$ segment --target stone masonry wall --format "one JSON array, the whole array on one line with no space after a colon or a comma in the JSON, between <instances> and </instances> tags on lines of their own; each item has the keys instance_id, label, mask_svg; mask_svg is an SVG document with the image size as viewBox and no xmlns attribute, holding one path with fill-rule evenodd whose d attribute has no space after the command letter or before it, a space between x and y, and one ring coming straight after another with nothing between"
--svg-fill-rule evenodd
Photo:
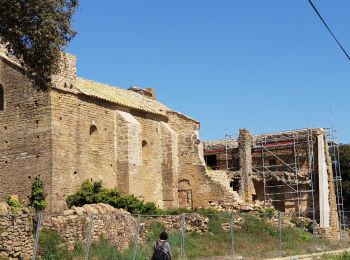
<instances>
[{"instance_id":1,"label":"stone masonry wall","mask_svg":"<svg viewBox=\"0 0 350 260\"><path fill-rule=\"evenodd\" d=\"M53 167L52 190L53 201L50 205L51 210L58 211L66 208L65 198L69 194L73 193L78 190L84 180L89 180L96 181L101 180L106 187L117 187L117 159L115 147L116 135L114 110L103 102L89 99L57 90L52 90L51 93L52 148Z\"/></svg>"},{"instance_id":2,"label":"stone masonry wall","mask_svg":"<svg viewBox=\"0 0 350 260\"><path fill-rule=\"evenodd\" d=\"M172 208L178 207L178 191L177 187L178 173L178 135L167 123L161 122L160 126L161 146L161 156L162 160L161 162L162 182L163 208L167 209Z\"/></svg>"},{"instance_id":3,"label":"stone masonry wall","mask_svg":"<svg viewBox=\"0 0 350 260\"><path fill-rule=\"evenodd\" d=\"M116 134L118 137L116 140L116 147L117 173L117 184L119 190L126 194L133 194L136 196L142 196L143 192L143 188L140 184L142 179L141 166L142 168L141 131L141 124L129 113L121 111L115 111L116 123L115 121L116 129Z\"/></svg>"},{"instance_id":4,"label":"stone masonry wall","mask_svg":"<svg viewBox=\"0 0 350 260\"><path fill-rule=\"evenodd\" d=\"M252 173L252 137L248 130L246 129L240 129L239 142L239 162L241 169L240 168L242 179L241 177L240 192L242 196L245 200L247 202L252 202L252 195L256 193L255 192L251 177Z\"/></svg>"},{"instance_id":5,"label":"stone masonry wall","mask_svg":"<svg viewBox=\"0 0 350 260\"><path fill-rule=\"evenodd\" d=\"M23 74L20 68L8 61L4 58L0 57L0 84L4 91L5 107L0 113L0 199L6 200L9 195L18 195L21 201L25 200L27 203L30 192L31 183L34 177L40 175L48 192L48 200L51 200L51 147L51 135L50 112L49 108L50 102L47 92L42 92L35 89L32 84Z\"/></svg>"},{"instance_id":6,"label":"stone masonry wall","mask_svg":"<svg viewBox=\"0 0 350 260\"><path fill-rule=\"evenodd\" d=\"M179 163L178 170L179 196L179 207L190 206L194 208L203 207L209 207L210 202L215 201L223 201L227 199L231 199L231 195L228 196L221 185L215 182L208 176L203 158L200 157L200 141L198 138L199 123L175 112L168 112L169 120L169 125L178 133L178 157ZM191 205L185 205L186 199L190 199ZM182 196L191 196L185 198ZM185 191L190 193L184 194Z\"/></svg>"},{"instance_id":7,"label":"stone masonry wall","mask_svg":"<svg viewBox=\"0 0 350 260\"><path fill-rule=\"evenodd\" d=\"M160 119L155 116L148 114L142 113L138 113L134 112L133 114L137 120L141 125L141 136L142 164L141 171L142 179L139 183L139 186L142 186L143 193L143 197L146 201L150 201L155 202L158 207L163 207L162 177L161 164L161 149L160 126Z\"/></svg>"}]
</instances>

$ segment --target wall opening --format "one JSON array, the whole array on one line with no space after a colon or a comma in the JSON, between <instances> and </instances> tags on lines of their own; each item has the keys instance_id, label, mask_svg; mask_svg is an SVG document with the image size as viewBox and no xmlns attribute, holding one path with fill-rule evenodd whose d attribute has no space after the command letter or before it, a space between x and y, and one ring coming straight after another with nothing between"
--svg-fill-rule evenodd
<instances>
[{"instance_id":1,"label":"wall opening","mask_svg":"<svg viewBox=\"0 0 350 260\"><path fill-rule=\"evenodd\" d=\"M234 191L238 192L240 188L240 178L233 178L230 182L230 186L233 190Z\"/></svg>"},{"instance_id":2,"label":"wall opening","mask_svg":"<svg viewBox=\"0 0 350 260\"><path fill-rule=\"evenodd\" d=\"M2 86L0 84L0 111L4 110L4 102L5 104L4 97L4 91Z\"/></svg>"},{"instance_id":3,"label":"wall opening","mask_svg":"<svg viewBox=\"0 0 350 260\"><path fill-rule=\"evenodd\" d=\"M97 133L97 127L95 125L91 125L90 128L90 135L92 135L96 133Z\"/></svg>"},{"instance_id":4,"label":"wall opening","mask_svg":"<svg viewBox=\"0 0 350 260\"><path fill-rule=\"evenodd\" d=\"M217 156L215 155L207 155L206 158L206 162L207 166L213 169L217 169L218 164L217 160Z\"/></svg>"},{"instance_id":5,"label":"wall opening","mask_svg":"<svg viewBox=\"0 0 350 260\"><path fill-rule=\"evenodd\" d=\"M142 143L142 148L146 147L147 145L147 141L143 140Z\"/></svg>"}]
</instances>

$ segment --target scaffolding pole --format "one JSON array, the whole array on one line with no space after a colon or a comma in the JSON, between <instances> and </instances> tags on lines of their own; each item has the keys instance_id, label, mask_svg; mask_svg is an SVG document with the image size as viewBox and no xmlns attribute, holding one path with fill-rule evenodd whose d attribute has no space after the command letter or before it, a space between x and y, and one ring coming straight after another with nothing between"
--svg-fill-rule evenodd
<instances>
[{"instance_id":1,"label":"scaffolding pole","mask_svg":"<svg viewBox=\"0 0 350 260\"><path fill-rule=\"evenodd\" d=\"M315 221L315 217L314 174L314 155L313 148L314 144L312 135L313 133L312 129L303 129L302 131L296 132L285 132L283 136L277 136L273 134L263 135L257 136L253 149L260 150L261 161L261 166L256 166L253 170L260 173L263 177L264 191L264 204L266 205L267 201L273 202L294 201L298 217L306 213L302 211L301 201L303 200L302 196L307 193L311 194L312 206L311 210L313 221ZM306 185L300 186L301 171L300 169L301 165L300 158L305 158L309 161L307 170L308 176L311 181L310 188L306 188ZM293 156L294 162L286 161L278 152L287 147L288 145ZM288 179L279 176L273 169L285 169L283 170L279 170L280 173L287 172L291 174ZM272 157L276 160L278 160L278 165L270 165L267 163L268 157ZM271 177L276 181L281 183L274 185L268 184L267 177ZM289 198L280 199L281 195L285 195L288 194ZM291 190L290 191L280 190L287 187Z\"/></svg>"},{"instance_id":2,"label":"scaffolding pole","mask_svg":"<svg viewBox=\"0 0 350 260\"><path fill-rule=\"evenodd\" d=\"M330 145L330 152L332 157L333 169L333 177L336 188L336 200L338 216L339 223L340 239L343 240L345 235L345 229L346 227L344 211L343 197L342 184L342 178L341 167L339 159L339 154L338 139L337 132L333 127L331 121L331 126L327 131L327 135Z\"/></svg>"}]
</instances>

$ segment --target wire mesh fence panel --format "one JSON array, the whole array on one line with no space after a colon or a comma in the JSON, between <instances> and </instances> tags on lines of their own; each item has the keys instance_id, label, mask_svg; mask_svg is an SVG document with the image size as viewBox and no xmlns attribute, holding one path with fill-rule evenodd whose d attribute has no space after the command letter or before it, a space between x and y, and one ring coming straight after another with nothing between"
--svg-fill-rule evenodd
<instances>
[{"instance_id":1,"label":"wire mesh fence panel","mask_svg":"<svg viewBox=\"0 0 350 260\"><path fill-rule=\"evenodd\" d=\"M289 255L298 255L305 254L322 252L341 248L345 246L345 244L338 240L337 237L333 237L333 239L327 239L327 236L323 235L317 223L315 223L309 218L302 217L297 214L293 213L280 213L280 217L281 243L280 252L282 256ZM329 232L329 236L332 236L331 228L327 231L325 230L324 232Z\"/></svg>"},{"instance_id":2,"label":"wire mesh fence panel","mask_svg":"<svg viewBox=\"0 0 350 260\"><path fill-rule=\"evenodd\" d=\"M236 255L242 256L246 259L260 259L278 256L279 255L280 235L278 223L278 217L272 212L265 212L265 214L260 213L250 214L243 213L234 215L234 247Z\"/></svg>"},{"instance_id":3,"label":"wire mesh fence panel","mask_svg":"<svg viewBox=\"0 0 350 260\"><path fill-rule=\"evenodd\" d=\"M232 238L233 232L233 221L230 213L224 212L222 213L198 215L200 214L186 214L185 219L186 221L184 243L184 251L185 259L197 259L197 258L214 256L219 257L225 257L232 256L233 250Z\"/></svg>"},{"instance_id":4,"label":"wire mesh fence panel","mask_svg":"<svg viewBox=\"0 0 350 260\"><path fill-rule=\"evenodd\" d=\"M93 223L91 233L91 245L89 255L91 259L133 259L133 255L134 251L133 248L135 244L135 238L137 227L135 218L131 215L124 212L117 211L117 212L106 214L93 215Z\"/></svg>"},{"instance_id":5,"label":"wire mesh fence panel","mask_svg":"<svg viewBox=\"0 0 350 260\"><path fill-rule=\"evenodd\" d=\"M132 215L122 210L106 214L99 213L93 214L87 212L80 214L76 211L66 211L62 214L46 213L0 215L0 258L51 259L150 259L153 253L154 245L163 230L167 231L169 244L171 248L173 259L209 259L209 257L225 259L242 256L246 259L259 259L283 256L289 256L334 250L349 247L349 240L330 240L321 235L318 224L314 235L312 220L290 213L282 213L266 210L246 213L216 212L202 212L174 215L158 216Z\"/></svg>"},{"instance_id":6,"label":"wire mesh fence panel","mask_svg":"<svg viewBox=\"0 0 350 260\"><path fill-rule=\"evenodd\" d=\"M154 252L154 248L157 242L160 238L161 231L166 231L168 236L168 242L170 246L173 259L181 259L182 251L182 240L181 224L182 215L170 216L136 216L136 219L139 219L139 234L137 244L133 246L133 255L131 259L151 259Z\"/></svg>"},{"instance_id":7,"label":"wire mesh fence panel","mask_svg":"<svg viewBox=\"0 0 350 260\"><path fill-rule=\"evenodd\" d=\"M38 233L36 237L37 245L37 255L39 258L54 259L86 259L89 251L89 231L91 220L90 216L84 215L66 215L50 213L43 213L40 218L36 219L34 224L37 228Z\"/></svg>"}]
</instances>

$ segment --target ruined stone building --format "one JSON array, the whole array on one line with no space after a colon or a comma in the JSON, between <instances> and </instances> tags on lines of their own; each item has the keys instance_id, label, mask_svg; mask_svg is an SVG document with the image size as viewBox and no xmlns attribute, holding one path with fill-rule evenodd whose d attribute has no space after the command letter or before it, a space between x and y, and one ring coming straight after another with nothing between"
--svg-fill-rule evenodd
<instances>
[{"instance_id":1,"label":"ruined stone building","mask_svg":"<svg viewBox=\"0 0 350 260\"><path fill-rule=\"evenodd\" d=\"M337 171L332 169L332 161L328 147L327 134L325 129L319 128L315 129L305 129L252 136L247 129L241 129L238 138L227 138L223 140L209 141L204 143L204 155L210 176L239 194L247 202L262 204L266 206L270 205L282 212L310 218L315 220L324 233L337 234L339 230L344 228L342 220L342 201L340 177Z\"/></svg>"},{"instance_id":2,"label":"ruined stone building","mask_svg":"<svg viewBox=\"0 0 350 260\"><path fill-rule=\"evenodd\" d=\"M218 201L224 198L230 199L227 190L208 176L202 154L203 150L198 136L199 122L169 108L157 101L153 89L132 88L128 90L110 86L78 77L76 73L76 57L64 53L62 60L62 69L60 74L55 76L53 87L47 92L37 91L15 60L10 57L2 50L0 57L0 199L5 200L11 195L18 195L21 200L27 201L30 194L31 184L34 177L40 175L47 195L48 209L58 211L67 207L65 202L66 196L77 191L84 180L101 180L104 186L112 188L116 187L124 193L141 197L146 201L155 202L160 208L186 207L191 208L208 206L211 201Z\"/></svg>"},{"instance_id":3,"label":"ruined stone building","mask_svg":"<svg viewBox=\"0 0 350 260\"><path fill-rule=\"evenodd\" d=\"M174 208L179 207L194 208L238 202L256 204L271 205L280 211L309 217L317 221L323 230L335 233L342 227L337 208L343 202L336 196L340 187L333 177L332 162L328 152L325 129L310 129L253 136L244 128L237 139L201 143L198 135L200 124L196 120L173 110L156 100L155 90L133 87L127 90L81 78L76 75L76 57L63 53L61 73L53 77L53 87L46 92L38 91L24 74L18 63L1 50L0 55L0 199L5 200L12 195L18 195L21 200L28 201L32 179L39 175L43 181L50 211L59 211L67 207L65 200L68 195L77 191L84 180L101 181L104 186L117 189L126 194L132 194L154 203L161 208Z\"/></svg>"}]
</instances>

